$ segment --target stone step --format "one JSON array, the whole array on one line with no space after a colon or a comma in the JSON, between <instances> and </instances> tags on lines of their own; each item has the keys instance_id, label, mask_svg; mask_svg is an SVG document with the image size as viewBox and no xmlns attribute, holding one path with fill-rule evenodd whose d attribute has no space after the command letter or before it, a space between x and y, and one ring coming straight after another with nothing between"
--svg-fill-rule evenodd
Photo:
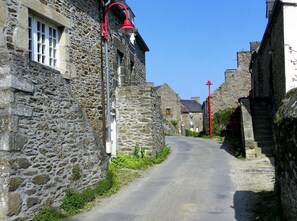
<instances>
[{"instance_id":1,"label":"stone step","mask_svg":"<svg viewBox=\"0 0 297 221\"><path fill-rule=\"evenodd\" d=\"M270 122L271 123L273 119L271 116L253 116L253 120L257 120L255 121L260 120L265 120Z\"/></svg>"},{"instance_id":2,"label":"stone step","mask_svg":"<svg viewBox=\"0 0 297 221\"><path fill-rule=\"evenodd\" d=\"M261 149L261 153L267 155L265 156L270 156L274 155L274 147L272 146L267 146L259 148Z\"/></svg>"},{"instance_id":3,"label":"stone step","mask_svg":"<svg viewBox=\"0 0 297 221\"><path fill-rule=\"evenodd\" d=\"M254 135L255 139L260 140L260 139L263 140L269 140L267 139L273 140L273 138L272 134L266 134L254 133Z\"/></svg>"},{"instance_id":4,"label":"stone step","mask_svg":"<svg viewBox=\"0 0 297 221\"><path fill-rule=\"evenodd\" d=\"M253 123L254 127L261 127L265 126L269 127L268 126L272 128L272 125L270 120L264 119L257 119L255 120L254 118Z\"/></svg>"},{"instance_id":5,"label":"stone step","mask_svg":"<svg viewBox=\"0 0 297 221\"><path fill-rule=\"evenodd\" d=\"M272 127L273 117L270 105L268 105L264 103L259 103L261 104L255 104L253 107L253 113L252 111L253 121L254 137L256 145L256 150L257 156L265 155L268 156L272 156L274 152L274 147L273 138Z\"/></svg>"},{"instance_id":6,"label":"stone step","mask_svg":"<svg viewBox=\"0 0 297 221\"><path fill-rule=\"evenodd\" d=\"M262 155L269 156L274 156L275 151L274 146L272 143L271 145L260 147L256 146L255 151L256 151L256 155L259 157L264 156Z\"/></svg>"},{"instance_id":7,"label":"stone step","mask_svg":"<svg viewBox=\"0 0 297 221\"><path fill-rule=\"evenodd\" d=\"M257 117L255 118L260 117L264 117L269 119L273 119L273 116L269 114L253 113L253 117Z\"/></svg>"},{"instance_id":8,"label":"stone step","mask_svg":"<svg viewBox=\"0 0 297 221\"><path fill-rule=\"evenodd\" d=\"M260 124L254 126L254 133L256 130L256 133L259 133L268 131L272 133L272 126L266 124L265 126L265 124L261 125L263 124L258 125Z\"/></svg>"},{"instance_id":9,"label":"stone step","mask_svg":"<svg viewBox=\"0 0 297 221\"><path fill-rule=\"evenodd\" d=\"M261 110L260 109L258 110L253 110L252 113L254 116L255 114L259 115L259 114L272 116L272 112L269 110L263 110L265 109Z\"/></svg>"},{"instance_id":10,"label":"stone step","mask_svg":"<svg viewBox=\"0 0 297 221\"><path fill-rule=\"evenodd\" d=\"M255 140L255 142L258 147L273 146L274 144L272 140L267 141L263 141L259 140L260 141Z\"/></svg>"}]
</instances>

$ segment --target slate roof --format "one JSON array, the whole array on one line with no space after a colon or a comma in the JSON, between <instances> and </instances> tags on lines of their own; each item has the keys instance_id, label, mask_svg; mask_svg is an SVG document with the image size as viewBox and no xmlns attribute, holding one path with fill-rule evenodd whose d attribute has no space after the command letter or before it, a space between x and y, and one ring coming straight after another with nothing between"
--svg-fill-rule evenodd
<instances>
[{"instance_id":1,"label":"slate roof","mask_svg":"<svg viewBox=\"0 0 297 221\"><path fill-rule=\"evenodd\" d=\"M161 86L157 86L152 89L155 91L156 91L164 85L159 85Z\"/></svg>"},{"instance_id":2,"label":"slate roof","mask_svg":"<svg viewBox=\"0 0 297 221\"><path fill-rule=\"evenodd\" d=\"M202 112L202 105L196 101L194 100L186 100L182 99L180 100L181 104L181 112L184 113L191 113L189 112L193 113Z\"/></svg>"}]
</instances>

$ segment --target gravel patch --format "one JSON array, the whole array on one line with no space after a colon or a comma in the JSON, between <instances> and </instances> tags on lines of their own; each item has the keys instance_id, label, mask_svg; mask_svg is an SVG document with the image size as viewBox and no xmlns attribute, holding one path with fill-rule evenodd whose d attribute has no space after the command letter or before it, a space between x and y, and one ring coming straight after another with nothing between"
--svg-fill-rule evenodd
<instances>
[{"instance_id":1,"label":"gravel patch","mask_svg":"<svg viewBox=\"0 0 297 221\"><path fill-rule=\"evenodd\" d=\"M264 157L251 160L244 160L234 159L231 163L231 176L233 183L236 187L236 191L234 195L234 202L235 216L236 220L240 221L244 221L255 220L255 213L257 200L260 192L267 191L273 191L275 179L275 175L274 162L273 158Z\"/></svg>"},{"instance_id":2,"label":"gravel patch","mask_svg":"<svg viewBox=\"0 0 297 221\"><path fill-rule=\"evenodd\" d=\"M263 157L252 160L239 160L237 159L231 163L232 169L232 178L237 190L243 190L256 192L265 191L272 191L274 186L275 179L274 158Z\"/></svg>"}]
</instances>

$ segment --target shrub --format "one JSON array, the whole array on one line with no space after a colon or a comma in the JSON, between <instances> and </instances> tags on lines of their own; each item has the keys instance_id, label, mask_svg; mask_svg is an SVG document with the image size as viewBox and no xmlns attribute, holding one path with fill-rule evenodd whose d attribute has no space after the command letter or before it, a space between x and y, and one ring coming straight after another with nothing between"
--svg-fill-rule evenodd
<instances>
[{"instance_id":1,"label":"shrub","mask_svg":"<svg viewBox=\"0 0 297 221\"><path fill-rule=\"evenodd\" d=\"M225 141L233 145L234 150L234 154L235 156L240 158L245 156L245 152L241 144L241 136L240 113L240 109L239 107L237 108L228 109L221 111L220 111L214 114L213 125L213 131L214 135L225 137Z\"/></svg>"},{"instance_id":2,"label":"shrub","mask_svg":"<svg viewBox=\"0 0 297 221\"><path fill-rule=\"evenodd\" d=\"M199 132L195 132L188 129L186 129L185 132L186 132L186 136L197 137L199 137L200 132L199 134Z\"/></svg>"},{"instance_id":3,"label":"shrub","mask_svg":"<svg viewBox=\"0 0 297 221\"><path fill-rule=\"evenodd\" d=\"M227 126L228 122L229 123L231 115L232 115L232 109L226 109L222 111L220 111L215 113L213 117L213 134L217 135L218 136L222 136L223 131L226 130Z\"/></svg>"},{"instance_id":4,"label":"shrub","mask_svg":"<svg viewBox=\"0 0 297 221\"><path fill-rule=\"evenodd\" d=\"M235 138L240 139L241 135L240 116L240 109L238 108L233 108L231 109L226 109L222 111L220 111L214 114L213 121L213 133L218 136L223 136L225 137L234 139Z\"/></svg>"}]
</instances>

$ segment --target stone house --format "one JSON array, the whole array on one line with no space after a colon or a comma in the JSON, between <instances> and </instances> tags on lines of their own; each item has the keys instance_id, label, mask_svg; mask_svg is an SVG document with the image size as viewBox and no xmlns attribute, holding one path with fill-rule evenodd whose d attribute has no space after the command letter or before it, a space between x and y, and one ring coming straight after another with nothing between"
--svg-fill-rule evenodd
<instances>
[{"instance_id":1,"label":"stone house","mask_svg":"<svg viewBox=\"0 0 297 221\"><path fill-rule=\"evenodd\" d=\"M187 129L192 131L199 132L203 131L203 119L202 106L199 102L199 98L195 97L194 96L191 100L187 100L183 99L180 100L181 106L181 130L182 134L185 134L185 130Z\"/></svg>"},{"instance_id":2,"label":"stone house","mask_svg":"<svg viewBox=\"0 0 297 221\"><path fill-rule=\"evenodd\" d=\"M242 97L248 97L251 89L251 75L249 71L249 67L251 56L250 51L241 51L237 53L237 69L229 69L225 71L225 81L216 89L215 89L211 95L212 115L219 111L231 108L235 108L239 106L238 99ZM207 131L209 130L208 119L208 113L207 109L208 105L208 98L203 104L203 120L204 130Z\"/></svg>"},{"instance_id":3,"label":"stone house","mask_svg":"<svg viewBox=\"0 0 297 221\"><path fill-rule=\"evenodd\" d=\"M225 81L216 89L211 93L212 99L211 98L212 104L212 112L213 114L219 111L224 110L230 108L234 108L238 106L238 99L241 97L248 97L251 89L251 76L249 71L249 67L251 55L250 51L242 51L237 53L237 69L229 69L225 71Z\"/></svg>"},{"instance_id":4,"label":"stone house","mask_svg":"<svg viewBox=\"0 0 297 221\"><path fill-rule=\"evenodd\" d=\"M1 167L0 174L0 220L29 220L40 207L47 205L59 206L67 188L79 191L95 184L105 177L109 157L106 153L103 142L105 133L104 123L105 90L104 81L109 80L111 84L111 111L115 117L113 127L114 143L125 133L132 140L139 142L130 133L133 129L135 134L144 133L149 135L142 145L148 150L157 151L165 138L159 134L161 121L158 97L152 91L153 86L146 83L145 54L149 49L139 33L130 37L124 36L116 31L125 17L122 8L114 7L109 13L109 47L110 79L105 79L104 66L104 52L100 30L103 13L103 1L91 0L62 1L50 0L1 0L0 5L0 163ZM129 132L122 130L116 119L122 119L125 113L116 110L137 97L131 96L128 100L119 99L122 90L126 91L129 86L141 93L145 92L138 106L147 105L147 114L143 111L126 118L126 122L130 122L132 117L140 120L134 126L129 128ZM74 179L71 172L78 167L80 175L78 179ZM129 15L133 20L133 14L131 10Z\"/></svg>"},{"instance_id":5,"label":"stone house","mask_svg":"<svg viewBox=\"0 0 297 221\"><path fill-rule=\"evenodd\" d=\"M297 86L297 46L296 31L297 25L296 21L297 17L296 8L296 1L292 0L285 0L281 1L267 1L267 9L268 23L262 40L258 48L256 48L253 52L251 64L252 82L252 90L251 92L252 98L261 98L270 100L276 110L281 104L281 102L287 92Z\"/></svg>"},{"instance_id":6,"label":"stone house","mask_svg":"<svg viewBox=\"0 0 297 221\"><path fill-rule=\"evenodd\" d=\"M178 128L180 128L180 117L181 111L180 102L180 98L179 96L168 84L164 83L165 84L155 87L154 86L154 90L160 98L161 106L161 112L163 120L163 124L165 131L166 134L178 134Z\"/></svg>"},{"instance_id":7,"label":"stone house","mask_svg":"<svg viewBox=\"0 0 297 221\"><path fill-rule=\"evenodd\" d=\"M251 99L246 101L246 107L251 109L254 134L256 134L255 126L260 124L255 121L255 112L261 104L261 112L267 114L261 119L271 119L267 123L271 132L273 124L273 134L272 131L269 139L272 139L272 133L275 142L276 164L276 185L281 202L283 214L283 219L289 221L297 220L297 196L296 187L297 189L296 174L297 169L296 162L296 151L297 147L296 142L296 122L297 74L296 62L297 60L297 40L296 36L297 22L297 0L267 0L267 13L268 23L261 42L258 47L253 50L252 58L250 67L252 75L252 82ZM272 122L272 117L274 117L274 125ZM263 128L261 133L263 134Z\"/></svg>"}]
</instances>

